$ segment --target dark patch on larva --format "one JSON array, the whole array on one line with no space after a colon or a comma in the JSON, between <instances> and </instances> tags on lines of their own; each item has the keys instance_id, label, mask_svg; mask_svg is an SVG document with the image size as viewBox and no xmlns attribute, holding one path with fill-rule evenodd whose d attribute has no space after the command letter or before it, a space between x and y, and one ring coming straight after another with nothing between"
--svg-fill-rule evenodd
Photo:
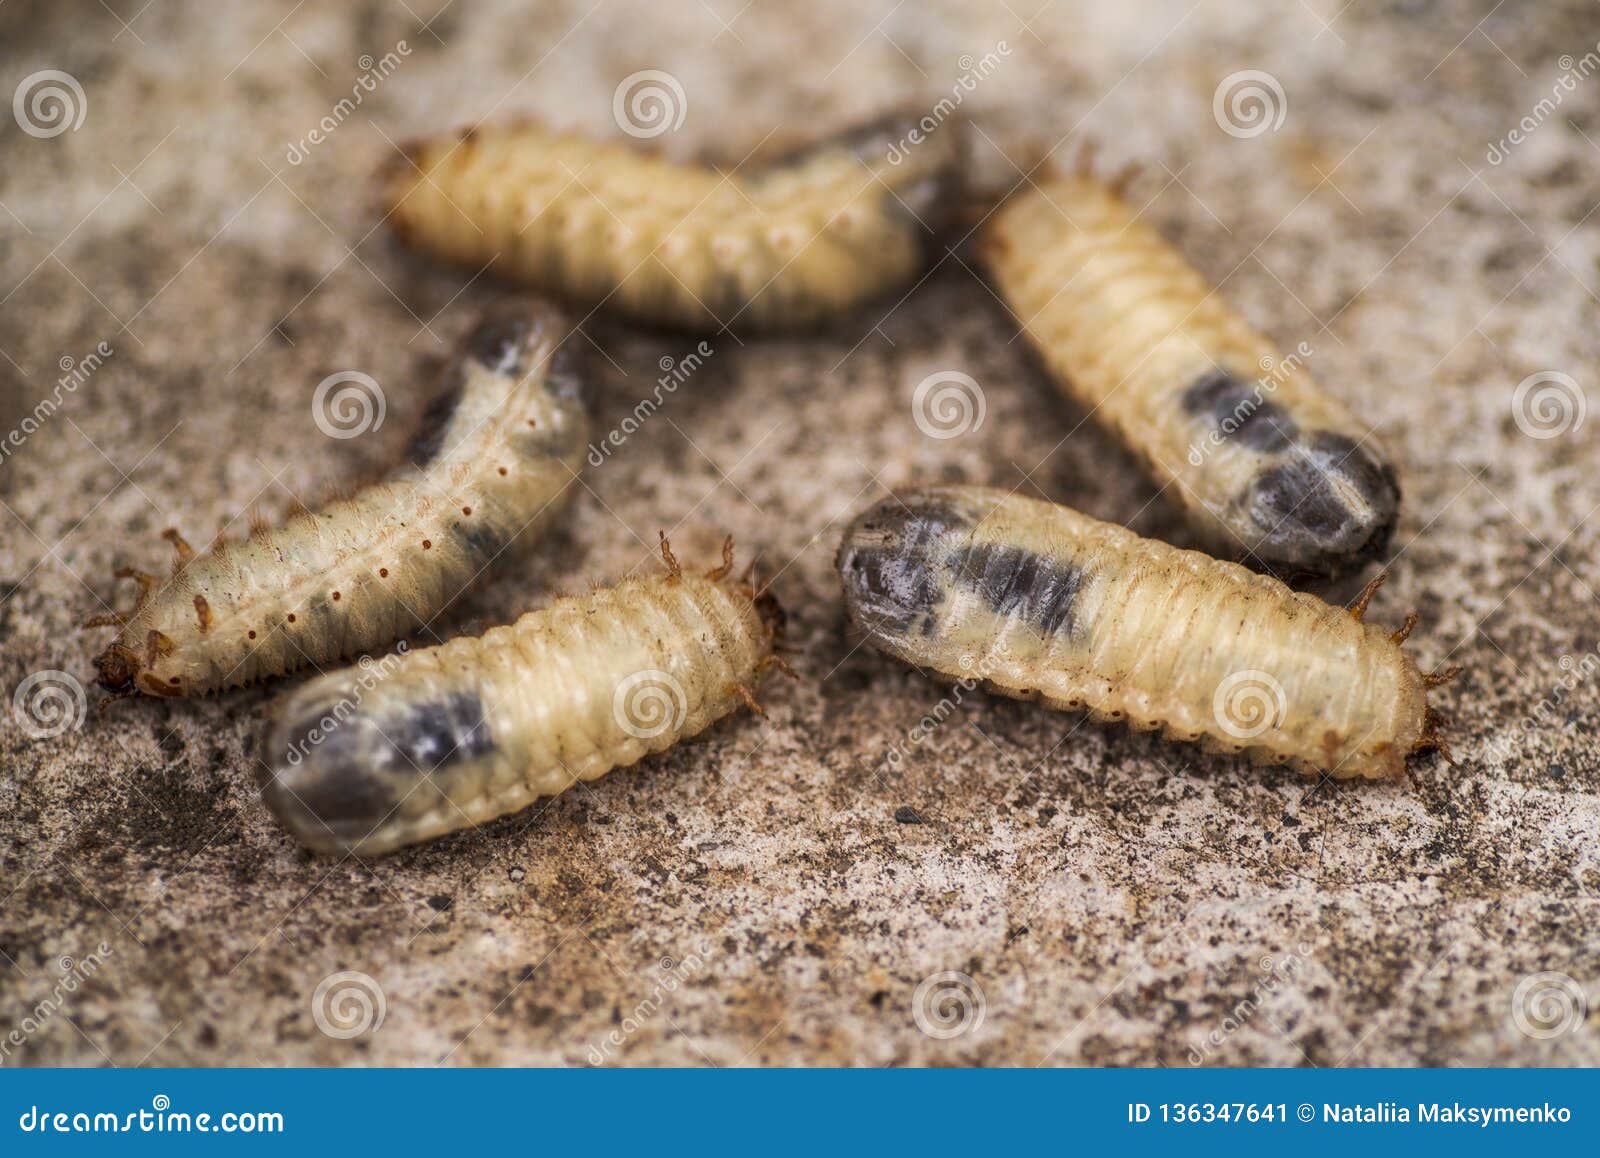
<instances>
[{"instance_id":1,"label":"dark patch on larva","mask_svg":"<svg viewBox=\"0 0 1600 1158\"><path fill-rule=\"evenodd\" d=\"M440 699L409 706L384 720L381 732L387 741L374 762L379 770L428 773L479 757L493 750L495 746L480 697L475 692L457 692Z\"/></svg>"},{"instance_id":2,"label":"dark patch on larva","mask_svg":"<svg viewBox=\"0 0 1600 1158\"><path fill-rule=\"evenodd\" d=\"M1379 462L1347 436L1325 431L1314 432L1293 447L1286 461L1254 478L1246 495L1249 512L1264 533L1257 549L1266 559L1294 564L1313 574L1334 574L1382 555L1398 518L1399 489L1392 467ZM1359 495L1358 508L1347 505L1332 482L1337 476Z\"/></svg>"},{"instance_id":3,"label":"dark patch on larva","mask_svg":"<svg viewBox=\"0 0 1600 1158\"><path fill-rule=\"evenodd\" d=\"M1264 397L1259 384L1240 377L1220 367L1214 367L1195 380L1182 394L1181 402L1187 413L1209 419L1213 431L1225 440L1233 440L1258 452L1269 453L1287 450L1299 433L1298 424L1280 407Z\"/></svg>"},{"instance_id":4,"label":"dark patch on larva","mask_svg":"<svg viewBox=\"0 0 1600 1158\"><path fill-rule=\"evenodd\" d=\"M418 428L406 453L413 466L423 468L431 464L443 448L445 433L463 397L465 384L458 373L455 384L437 396L428 404L421 417Z\"/></svg>"},{"instance_id":5,"label":"dark patch on larva","mask_svg":"<svg viewBox=\"0 0 1600 1158\"><path fill-rule=\"evenodd\" d=\"M887 636L905 636L918 627L925 633L934 630L933 615L943 594L932 550L946 534L970 526L968 518L949 505L929 502L908 509L890 498L862 515L846 534L838 561L848 603L868 631ZM882 542L860 543L866 537L880 538Z\"/></svg>"},{"instance_id":6,"label":"dark patch on larva","mask_svg":"<svg viewBox=\"0 0 1600 1158\"><path fill-rule=\"evenodd\" d=\"M268 804L281 815L289 812L307 815L313 819L334 827L344 822L358 821L375 822L388 812L394 803L392 789L373 774L365 753L376 733L362 721L352 718L340 721L329 713L308 715L279 733L284 750L272 753L277 772L262 790ZM297 775L288 759L292 751L302 752L300 764L314 764L316 775Z\"/></svg>"},{"instance_id":7,"label":"dark patch on larva","mask_svg":"<svg viewBox=\"0 0 1600 1158\"><path fill-rule=\"evenodd\" d=\"M1026 549L994 543L978 543L954 553L951 562L961 584L974 589L993 611L1008 618L1020 617L1048 635L1063 631L1070 635L1074 628L1074 604L1084 578L1081 568Z\"/></svg>"},{"instance_id":8,"label":"dark patch on larva","mask_svg":"<svg viewBox=\"0 0 1600 1158\"><path fill-rule=\"evenodd\" d=\"M589 387L589 361L575 342L563 341L552 353L545 371L547 389L552 395L567 400L575 401L587 408L592 407L593 401Z\"/></svg>"},{"instance_id":9,"label":"dark patch on larva","mask_svg":"<svg viewBox=\"0 0 1600 1158\"><path fill-rule=\"evenodd\" d=\"M452 524L451 532L469 556L484 564L494 559L505 548L507 541L504 534L485 517L470 521L460 521Z\"/></svg>"},{"instance_id":10,"label":"dark patch on larva","mask_svg":"<svg viewBox=\"0 0 1600 1158\"><path fill-rule=\"evenodd\" d=\"M477 325L464 341L463 351L495 374L519 377L527 371L526 357L529 352L529 337L535 326L524 311L503 310L492 313Z\"/></svg>"}]
</instances>

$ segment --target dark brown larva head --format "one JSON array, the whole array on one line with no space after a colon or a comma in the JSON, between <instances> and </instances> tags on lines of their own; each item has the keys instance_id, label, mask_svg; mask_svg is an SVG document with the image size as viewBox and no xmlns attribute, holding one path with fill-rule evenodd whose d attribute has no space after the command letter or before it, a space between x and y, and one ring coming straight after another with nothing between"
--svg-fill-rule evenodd
<instances>
[{"instance_id":1,"label":"dark brown larva head","mask_svg":"<svg viewBox=\"0 0 1600 1158\"><path fill-rule=\"evenodd\" d=\"M1383 555L1398 519L1400 492L1393 469L1370 451L1343 435L1315 430L1295 440L1277 463L1260 472L1249 484L1244 506L1259 532L1252 552L1270 569L1286 577L1306 576L1333 577L1355 570Z\"/></svg>"},{"instance_id":2,"label":"dark brown larva head","mask_svg":"<svg viewBox=\"0 0 1600 1158\"><path fill-rule=\"evenodd\" d=\"M909 504L891 496L858 516L845 533L836 560L848 613L860 628L877 637L892 641L928 627L944 593L937 574L946 550L945 534L971 525L967 515L935 496L913 496Z\"/></svg>"},{"instance_id":3,"label":"dark brown larva head","mask_svg":"<svg viewBox=\"0 0 1600 1158\"><path fill-rule=\"evenodd\" d=\"M128 695L135 691L135 682L141 669L139 657L133 650L119 643L112 643L94 661L99 685L110 694L117 696Z\"/></svg>"}]
</instances>

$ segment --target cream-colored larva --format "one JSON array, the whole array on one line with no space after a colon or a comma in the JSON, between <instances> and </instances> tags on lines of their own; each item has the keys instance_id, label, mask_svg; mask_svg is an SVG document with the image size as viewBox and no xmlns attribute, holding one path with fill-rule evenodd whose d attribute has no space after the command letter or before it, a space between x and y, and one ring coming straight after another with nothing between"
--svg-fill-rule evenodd
<instances>
[{"instance_id":1,"label":"cream-colored larva","mask_svg":"<svg viewBox=\"0 0 1600 1158\"><path fill-rule=\"evenodd\" d=\"M224 543L206 555L196 555L175 531L166 532L179 551L169 580L128 569L118 574L138 580L141 595L133 611L90 619L88 626L118 626L118 638L95 660L100 684L114 695L196 696L387 645L431 620L504 550L530 543L562 506L582 465L588 422L568 319L544 303L520 301L493 307L463 341L449 372L446 389L430 406L403 465L382 481L315 512L301 510L279 528L258 527L243 543Z\"/></svg>"},{"instance_id":2,"label":"cream-colored larva","mask_svg":"<svg viewBox=\"0 0 1600 1158\"><path fill-rule=\"evenodd\" d=\"M1397 776L1412 751L1440 746L1425 690L1455 674L1424 675L1400 648L1416 617L1392 634L1361 620L1378 579L1351 609L1334 607L1241 566L1139 536L1056 505L980 487L932 487L885 500L858 517L844 536L838 559L848 614L873 645L907 662L962 679L973 678L1002 693L1162 732L1169 737L1337 778Z\"/></svg>"},{"instance_id":3,"label":"cream-colored larva","mask_svg":"<svg viewBox=\"0 0 1600 1158\"><path fill-rule=\"evenodd\" d=\"M922 133L910 117L878 121L767 163L750 162L726 173L707 165L674 163L634 147L548 131L532 123L484 129L415 144L390 186L391 220L400 236L416 247L477 270L489 264L502 275L587 308L601 304L644 322L702 329L726 326L773 330L809 326L911 283L925 265L931 237L957 209L957 138L953 132Z\"/></svg>"},{"instance_id":4,"label":"cream-colored larva","mask_svg":"<svg viewBox=\"0 0 1600 1158\"><path fill-rule=\"evenodd\" d=\"M992 215L980 238L980 254L990 276L1062 388L1114 431L1179 502L1218 550L1285 578L1333 576L1380 557L1393 532L1400 498L1396 474L1371 428L1319 388L1306 371L1300 353L1284 356L1222 301L1194 268L1111 189L1082 174L1058 173L1010 198Z\"/></svg>"},{"instance_id":5,"label":"cream-colored larva","mask_svg":"<svg viewBox=\"0 0 1600 1158\"><path fill-rule=\"evenodd\" d=\"M368 668L353 668L314 680L289 695L268 729L263 756L262 793L272 810L301 843L322 852L381 853L488 821L692 737L743 703L755 706L751 691L765 668L780 663L773 650L782 614L770 596L732 576L731 542L725 546L723 564L703 577L683 573L662 540L670 572L563 599L477 638L461 638Z\"/></svg>"}]
</instances>

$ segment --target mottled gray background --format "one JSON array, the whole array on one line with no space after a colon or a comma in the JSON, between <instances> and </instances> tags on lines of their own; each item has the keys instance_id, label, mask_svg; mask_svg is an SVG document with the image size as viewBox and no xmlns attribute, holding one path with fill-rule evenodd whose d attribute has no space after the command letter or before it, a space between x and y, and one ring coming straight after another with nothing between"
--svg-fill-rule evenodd
<instances>
[{"instance_id":1,"label":"mottled gray background","mask_svg":"<svg viewBox=\"0 0 1600 1158\"><path fill-rule=\"evenodd\" d=\"M696 560L726 531L763 550L791 619L800 682L767 686L768 720L740 714L695 743L482 829L376 861L312 859L275 826L252 786L253 735L278 687L196 702L131 702L49 739L30 738L7 703L0 724L0 1035L4 1064L682 1063L1399 1065L1600 1063L1600 927L1600 688L1595 680L1599 416L1556 415L1552 438L1512 410L1518 383L1549 370L1574 406L1596 393L1600 140L1596 4L1354 1L943 5L581 2L521 7L475 0L283 5L8 0L0 10L0 97L42 69L67 71L83 90L82 125L49 138L0 122L0 416L9 431L101 340L114 355L0 466L0 688L53 669L87 683L99 635L74 625L122 599L113 567L164 565L168 524L202 541L224 522L381 471L402 446L451 341L498 288L404 253L379 223L373 175L408 135L527 112L613 138L612 91L630 72L660 68L682 84L685 121L656 144L740 156L776 131L811 137L900 102L929 107L1004 41L1003 61L964 102L996 146L1015 156L1098 138L1106 167L1143 162L1134 196L1244 313L1285 344L1311 343L1313 372L1376 426L1400 462L1406 502L1380 619L1421 611L1415 654L1467 669L1436 701L1452 715L1457 766L1422 758L1402 784L1317 784L1015 703L970 694L923 744L906 736L948 689L851 644L830 565L842 519L889 489L937 478L1015 486L1181 542L1184 532L1127 458L1050 389L958 248L914 292L805 339L716 339L705 367L585 485L549 549L460 602L440 632L473 631L642 565L659 527ZM601 431L615 425L692 340L593 318ZM315 383L347 368L375 376L389 401L383 427L345 442L321 436L309 412ZM913 421L912 390L944 368L982 384L985 421L958 438L930 439ZM383 1022L346 1041L317 1028L314 991L339 971L363 972L385 997ZM1282 124L1234 137L1213 116L1218 85L1242 69L1265 70L1283 89ZM404 63L298 165L287 152L403 39ZM948 1037L918 1027L919 984L952 971L970 1002ZM1496 165L1488 150L1526 116L1534 129ZM65 984L62 957L95 963L89 982ZM1003 187L1007 167L991 155L974 163Z\"/></svg>"}]
</instances>

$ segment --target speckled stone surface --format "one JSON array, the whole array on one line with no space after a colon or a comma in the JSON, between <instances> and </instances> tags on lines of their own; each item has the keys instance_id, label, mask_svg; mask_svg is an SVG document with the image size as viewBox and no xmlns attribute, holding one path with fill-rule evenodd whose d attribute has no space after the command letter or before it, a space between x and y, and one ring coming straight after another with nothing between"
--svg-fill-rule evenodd
<instances>
[{"instance_id":1,"label":"speckled stone surface","mask_svg":"<svg viewBox=\"0 0 1600 1158\"><path fill-rule=\"evenodd\" d=\"M913 293L803 339L713 338L704 367L598 468L546 549L460 601L438 633L478 631L567 591L646 567L659 528L688 560L710 559L724 531L761 552L786 606L798 680L765 687L766 720L741 713L693 743L486 827L374 861L316 859L298 849L257 800L254 739L278 686L196 702L129 702L50 739L30 736L9 704L0 724L0 1036L0 1064L1194 1064L1351 1065L1600 1063L1599 562L1600 422L1515 420L1517 384L1547 370L1574 403L1600 390L1600 79L1594 6L1582 3L1056 4L1023 22L1004 6L782 5L571 3L524 10L472 0L315 6L9 2L0 9L0 88L57 68L82 87L82 125L49 137L0 123L0 423L11 431L104 341L113 352L0 462L0 687L55 669L88 684L100 636L74 626L126 598L112 570L165 565L164 526L203 541L221 524L378 473L400 450L451 342L500 288L403 252L379 222L373 176L407 136L521 112L613 137L612 90L631 72L659 68L682 85L685 119L658 146L741 156L773 132L815 136L898 102L929 108L993 55L962 104L1000 149L1017 157L1098 138L1105 168L1142 161L1133 195L1244 313L1287 346L1309 342L1313 373L1375 426L1400 463L1406 502L1378 618L1421 612L1415 655L1467 668L1435 701L1451 715L1456 765L1419 757L1402 784L1319 784L981 694L963 694L859 647L846 634L831 560L843 520L886 490L935 479L1014 486L1183 543L1186 533L1127 457L1050 388L960 246ZM695 339L592 318L599 431L615 428ZM311 391L327 374L353 368L383 384L386 422L361 438L329 440L311 422ZM928 438L912 417L916 383L951 368L981 383L983 423L954 439ZM1282 123L1225 133L1212 107L1220 83L1258 69L1282 87ZM407 53L322 143L298 144L402 40ZM383 1002L381 1022L338 991L350 974ZM1008 169L991 154L973 162L1003 187Z\"/></svg>"}]
</instances>

